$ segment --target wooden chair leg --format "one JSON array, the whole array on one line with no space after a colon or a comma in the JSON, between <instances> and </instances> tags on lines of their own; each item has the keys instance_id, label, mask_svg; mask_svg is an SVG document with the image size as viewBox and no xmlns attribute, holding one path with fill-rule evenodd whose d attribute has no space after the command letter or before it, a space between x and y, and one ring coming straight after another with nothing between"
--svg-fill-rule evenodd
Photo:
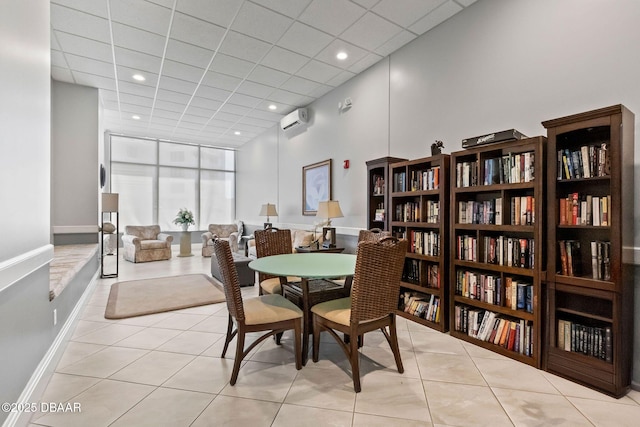
<instances>
[{"instance_id":1,"label":"wooden chair leg","mask_svg":"<svg viewBox=\"0 0 640 427\"><path fill-rule=\"evenodd\" d=\"M244 330L240 330L237 335L237 344L235 357L233 369L231 378L230 383L232 386L236 383L239 371L240 365L242 360L244 349L244 345L245 337Z\"/></svg>"},{"instance_id":2,"label":"wooden chair leg","mask_svg":"<svg viewBox=\"0 0 640 427\"><path fill-rule=\"evenodd\" d=\"M320 333L319 317L314 313L312 317L313 331L313 343L312 360L316 363L318 362L319 358Z\"/></svg>"},{"instance_id":3,"label":"wooden chair leg","mask_svg":"<svg viewBox=\"0 0 640 427\"><path fill-rule=\"evenodd\" d=\"M283 332L279 332L274 335L275 339L277 345L281 345L281 339L283 335Z\"/></svg>"},{"instance_id":4,"label":"wooden chair leg","mask_svg":"<svg viewBox=\"0 0 640 427\"><path fill-rule=\"evenodd\" d=\"M358 339L350 340L349 347L349 356L350 362L352 369L352 376L354 387L355 392L357 393L361 391L359 363Z\"/></svg>"},{"instance_id":5,"label":"wooden chair leg","mask_svg":"<svg viewBox=\"0 0 640 427\"><path fill-rule=\"evenodd\" d=\"M223 348L221 357L224 358L230 342L231 341L233 336L232 334L233 322L232 317L230 314L228 317L228 325L226 337L225 339L225 343Z\"/></svg>"},{"instance_id":6,"label":"wooden chair leg","mask_svg":"<svg viewBox=\"0 0 640 427\"><path fill-rule=\"evenodd\" d=\"M398 371L399 373L403 373L404 371L399 348L398 341L397 332L396 328L395 315L392 314L391 321L389 326L390 340L390 344L392 352L393 352Z\"/></svg>"},{"instance_id":7,"label":"wooden chair leg","mask_svg":"<svg viewBox=\"0 0 640 427\"><path fill-rule=\"evenodd\" d=\"M295 353L296 369L299 370L302 368L302 346L301 342L302 326L302 319L294 320L294 349Z\"/></svg>"}]
</instances>

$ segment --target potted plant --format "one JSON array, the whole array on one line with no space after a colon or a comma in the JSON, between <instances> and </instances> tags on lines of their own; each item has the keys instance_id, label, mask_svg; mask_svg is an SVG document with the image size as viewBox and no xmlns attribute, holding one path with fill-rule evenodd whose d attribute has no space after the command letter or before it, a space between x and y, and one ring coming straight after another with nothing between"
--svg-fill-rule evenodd
<instances>
[{"instance_id":1,"label":"potted plant","mask_svg":"<svg viewBox=\"0 0 640 427\"><path fill-rule=\"evenodd\" d=\"M190 224L191 225L195 225L194 216L192 212L185 208L181 208L178 213L176 217L172 222L177 225L181 225L183 231L187 231Z\"/></svg>"}]
</instances>

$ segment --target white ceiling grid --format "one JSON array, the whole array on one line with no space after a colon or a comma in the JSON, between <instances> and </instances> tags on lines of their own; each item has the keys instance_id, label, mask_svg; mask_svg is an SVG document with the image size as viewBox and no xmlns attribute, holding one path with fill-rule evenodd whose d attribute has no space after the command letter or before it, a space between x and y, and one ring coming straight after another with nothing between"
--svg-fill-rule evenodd
<instances>
[{"instance_id":1,"label":"white ceiling grid","mask_svg":"<svg viewBox=\"0 0 640 427\"><path fill-rule=\"evenodd\" d=\"M103 102L105 128L111 132L228 147L238 147L266 130L292 110L307 105L425 32L472 4L476 0L51 0L51 21L52 77L57 80L99 88ZM338 61L336 54L341 51L348 53L348 59ZM134 79L133 74L141 74L147 79L141 82Z\"/></svg>"}]
</instances>

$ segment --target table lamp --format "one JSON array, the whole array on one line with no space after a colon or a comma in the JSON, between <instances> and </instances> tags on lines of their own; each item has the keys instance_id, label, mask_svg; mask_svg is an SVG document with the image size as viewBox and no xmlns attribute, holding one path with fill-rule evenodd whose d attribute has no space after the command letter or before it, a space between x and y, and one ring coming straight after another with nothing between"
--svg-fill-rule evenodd
<instances>
[{"instance_id":1,"label":"table lamp","mask_svg":"<svg viewBox=\"0 0 640 427\"><path fill-rule=\"evenodd\" d=\"M264 229L266 229L272 226L272 224L270 221L269 217L272 216L278 216L275 205L267 203L268 204L263 204L260 211L259 216L266 216L268 221L264 223Z\"/></svg>"},{"instance_id":2,"label":"table lamp","mask_svg":"<svg viewBox=\"0 0 640 427\"><path fill-rule=\"evenodd\" d=\"M319 202L316 216L326 220L327 227L323 227L323 247L328 248L332 248L336 247L336 229L331 226L331 218L337 218L344 217L338 201L330 201L332 200ZM326 237L328 233L330 237Z\"/></svg>"}]
</instances>

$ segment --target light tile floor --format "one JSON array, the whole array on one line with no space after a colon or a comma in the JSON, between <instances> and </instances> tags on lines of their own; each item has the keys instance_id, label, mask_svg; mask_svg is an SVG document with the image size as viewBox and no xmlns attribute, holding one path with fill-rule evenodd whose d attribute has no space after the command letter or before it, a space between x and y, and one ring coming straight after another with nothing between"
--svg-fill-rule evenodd
<instances>
[{"instance_id":1,"label":"light tile floor","mask_svg":"<svg viewBox=\"0 0 640 427\"><path fill-rule=\"evenodd\" d=\"M368 333L361 353L362 393L354 394L347 359L331 338L323 336L319 363L311 361L300 371L295 371L291 334L286 332L281 348L270 339L260 345L246 358L235 386L229 385L235 341L226 359L220 358L227 321L226 305L218 304L115 321L103 317L111 284L117 281L193 273L210 273L210 259L200 257L198 245L193 245L194 256L142 264L120 261L119 278L99 280L75 324L73 333L41 398L42 402L80 402L82 413L35 413L31 419L31 426L284 426L517 426L637 426L640 419L640 392L634 391L617 400L600 393L403 319L399 319L399 338L405 373L398 374L390 351L381 333ZM257 288L242 288L245 296L257 295Z\"/></svg>"}]
</instances>

